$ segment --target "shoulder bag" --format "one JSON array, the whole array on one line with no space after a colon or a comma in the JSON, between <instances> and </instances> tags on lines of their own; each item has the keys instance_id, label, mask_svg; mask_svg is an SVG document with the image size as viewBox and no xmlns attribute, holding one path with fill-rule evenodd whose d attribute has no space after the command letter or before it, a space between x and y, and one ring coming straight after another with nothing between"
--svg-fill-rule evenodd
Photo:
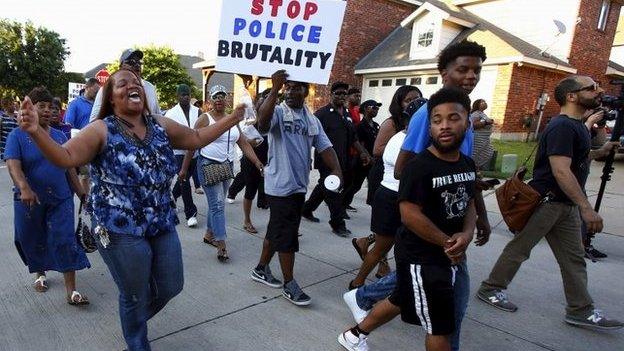
<instances>
[{"instance_id":1,"label":"shoulder bag","mask_svg":"<svg viewBox=\"0 0 624 351\"><path fill-rule=\"evenodd\" d=\"M230 139L230 130L228 130L228 138L227 145L226 160L220 163L216 163L204 164L202 167L202 172L204 180L204 185L208 186L212 186L218 183L234 178L233 170L227 157L229 157Z\"/></svg>"},{"instance_id":2,"label":"shoulder bag","mask_svg":"<svg viewBox=\"0 0 624 351\"><path fill-rule=\"evenodd\" d=\"M82 209L85 201L81 199L79 207L78 216L78 222L77 227L75 233L75 237L78 244L86 253L92 253L97 251L97 247L94 234L87 225L83 221Z\"/></svg>"},{"instance_id":3,"label":"shoulder bag","mask_svg":"<svg viewBox=\"0 0 624 351\"><path fill-rule=\"evenodd\" d=\"M517 169L500 187L496 189L496 197L502 216L510 231L515 234L519 232L523 229L535 210L543 201L543 197L534 189L528 184L524 182L524 177L527 171L526 164L537 148L537 144L522 166Z\"/></svg>"}]
</instances>

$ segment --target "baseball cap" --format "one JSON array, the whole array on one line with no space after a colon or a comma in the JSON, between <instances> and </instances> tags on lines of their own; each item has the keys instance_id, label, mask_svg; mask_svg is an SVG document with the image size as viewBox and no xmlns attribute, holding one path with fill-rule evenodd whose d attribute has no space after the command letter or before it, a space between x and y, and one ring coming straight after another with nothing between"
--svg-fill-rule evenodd
<instances>
[{"instance_id":1,"label":"baseball cap","mask_svg":"<svg viewBox=\"0 0 624 351\"><path fill-rule=\"evenodd\" d=\"M120 57L120 63L122 63L134 56L140 60L142 59L144 55L142 51L138 49L130 48L125 50L124 51Z\"/></svg>"},{"instance_id":2,"label":"baseball cap","mask_svg":"<svg viewBox=\"0 0 624 351\"><path fill-rule=\"evenodd\" d=\"M209 94L211 98L214 98L215 95L222 93L227 95L227 92L225 87L221 85L216 85L212 87L211 87L209 91Z\"/></svg>"},{"instance_id":3,"label":"baseball cap","mask_svg":"<svg viewBox=\"0 0 624 351\"><path fill-rule=\"evenodd\" d=\"M373 100L367 100L360 104L360 111L362 111L363 112L366 108L370 106L370 107L374 106L378 107L382 106L382 103L378 103L377 101Z\"/></svg>"},{"instance_id":4,"label":"baseball cap","mask_svg":"<svg viewBox=\"0 0 624 351\"><path fill-rule=\"evenodd\" d=\"M341 81L337 81L332 84L331 89L330 91L333 93L335 91L342 88L346 90L350 89L349 88L349 84L346 83Z\"/></svg>"}]
</instances>

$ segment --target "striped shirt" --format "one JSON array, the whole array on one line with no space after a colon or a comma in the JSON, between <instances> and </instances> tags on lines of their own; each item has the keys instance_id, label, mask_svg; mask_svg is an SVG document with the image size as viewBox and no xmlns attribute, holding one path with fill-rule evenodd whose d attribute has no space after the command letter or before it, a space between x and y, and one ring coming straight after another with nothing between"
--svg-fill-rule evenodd
<instances>
[{"instance_id":1,"label":"striped shirt","mask_svg":"<svg viewBox=\"0 0 624 351\"><path fill-rule=\"evenodd\" d=\"M4 161L4 152L7 138L10 132L14 129L18 127L16 119L5 114L4 111L0 111L0 119L1 117L0 128L1 132L0 135L0 156Z\"/></svg>"}]
</instances>

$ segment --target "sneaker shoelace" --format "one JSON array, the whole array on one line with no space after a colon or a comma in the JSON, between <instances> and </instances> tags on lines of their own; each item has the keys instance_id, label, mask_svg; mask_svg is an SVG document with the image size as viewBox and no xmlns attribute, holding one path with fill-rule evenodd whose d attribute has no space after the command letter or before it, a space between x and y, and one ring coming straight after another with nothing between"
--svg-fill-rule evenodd
<instances>
[{"instance_id":1,"label":"sneaker shoelace","mask_svg":"<svg viewBox=\"0 0 624 351\"><path fill-rule=\"evenodd\" d=\"M499 291L495 293L496 298L502 302L507 303L508 301L507 297L505 293L501 291Z\"/></svg>"},{"instance_id":2,"label":"sneaker shoelace","mask_svg":"<svg viewBox=\"0 0 624 351\"><path fill-rule=\"evenodd\" d=\"M360 334L359 338L358 349L367 350L367 336Z\"/></svg>"},{"instance_id":3,"label":"sneaker shoelace","mask_svg":"<svg viewBox=\"0 0 624 351\"><path fill-rule=\"evenodd\" d=\"M303 292L302 290L296 282L294 279L288 288L288 289L292 295L292 296L294 299L298 299L302 294L303 296Z\"/></svg>"},{"instance_id":4,"label":"sneaker shoelace","mask_svg":"<svg viewBox=\"0 0 624 351\"><path fill-rule=\"evenodd\" d=\"M597 323L600 321L605 318L604 313L600 310L597 309L593 311L593 314L588 317L588 320L595 322L593 323Z\"/></svg>"}]
</instances>

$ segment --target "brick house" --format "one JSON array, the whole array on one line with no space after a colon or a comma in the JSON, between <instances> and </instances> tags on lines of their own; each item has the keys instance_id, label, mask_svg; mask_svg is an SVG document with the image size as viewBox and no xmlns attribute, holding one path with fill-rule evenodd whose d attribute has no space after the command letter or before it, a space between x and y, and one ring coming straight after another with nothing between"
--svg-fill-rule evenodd
<instances>
[{"instance_id":1,"label":"brick house","mask_svg":"<svg viewBox=\"0 0 624 351\"><path fill-rule=\"evenodd\" d=\"M356 64L371 51L397 27L405 17L409 16L422 2L413 0L348 0L341 32L341 36L338 44L332 72L330 78L330 83L339 80L344 81L355 86L361 86L362 78L355 76L354 71ZM263 90L270 85L266 78L243 75L235 75L234 84L234 100L238 101L238 93L244 86L253 95ZM328 86L312 85L307 103L314 110L327 104L329 100ZM214 72L214 59L195 64L193 68L201 68L203 72L205 94L212 84L212 78ZM378 19L383 13L383 20Z\"/></svg>"},{"instance_id":2,"label":"brick house","mask_svg":"<svg viewBox=\"0 0 624 351\"><path fill-rule=\"evenodd\" d=\"M478 87L471 95L472 99L484 98L490 107L486 112L497 121L497 136L506 139L523 139L529 130L524 125L527 116L532 116L535 130L538 112L536 108L538 99L545 94L552 96L556 83L565 76L576 73L590 75L611 93L615 93L616 88L608 83L611 79L624 76L624 67L609 59L619 17L622 0L435 0L428 0L404 19L390 35L356 65L355 74L363 76L363 96L388 103L397 86L408 84L416 85L428 96L442 86L436 67L438 53L451 43L466 39L476 41L487 47L488 54ZM543 123L559 111L553 97L543 108Z\"/></svg>"}]
</instances>

